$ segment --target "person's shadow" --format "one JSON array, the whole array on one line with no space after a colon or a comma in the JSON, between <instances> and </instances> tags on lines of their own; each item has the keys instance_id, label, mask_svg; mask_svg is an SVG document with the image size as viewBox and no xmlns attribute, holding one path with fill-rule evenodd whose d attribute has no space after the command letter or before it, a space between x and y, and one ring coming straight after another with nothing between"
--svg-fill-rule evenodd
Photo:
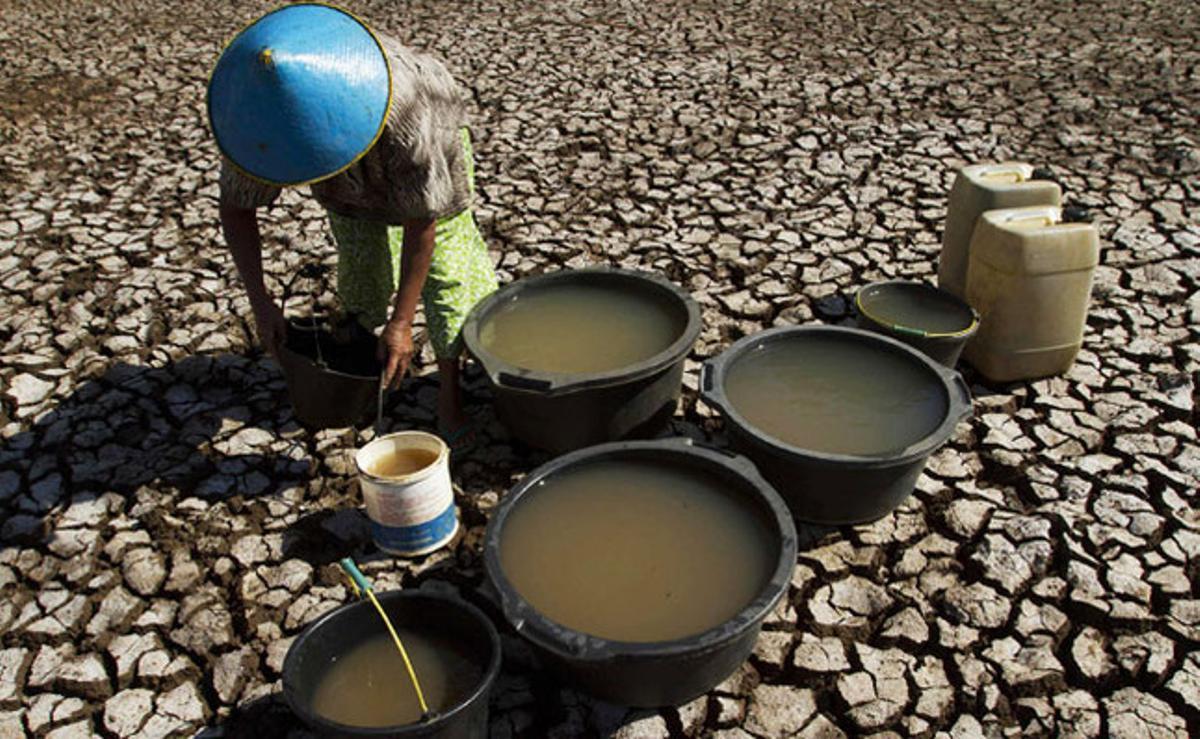
<instances>
[{"instance_id":1,"label":"person's shadow","mask_svg":"<svg viewBox=\"0 0 1200 739\"><path fill-rule=\"evenodd\" d=\"M71 519L71 506L114 493L128 500L146 485L179 501L194 495L209 501L269 494L311 478L315 468L310 435L293 420L280 370L264 358L222 354L193 356L155 368L116 362L98 377L81 382L72 394L41 415L27 428L0 442L0 506L4 511L0 545L52 543L55 532L48 529L47 517Z\"/></svg>"}]
</instances>

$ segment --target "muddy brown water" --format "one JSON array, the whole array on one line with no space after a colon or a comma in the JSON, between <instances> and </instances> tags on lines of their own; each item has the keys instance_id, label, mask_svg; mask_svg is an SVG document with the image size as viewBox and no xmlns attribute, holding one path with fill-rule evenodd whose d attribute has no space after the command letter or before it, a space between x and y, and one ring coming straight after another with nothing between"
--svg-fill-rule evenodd
<instances>
[{"instance_id":1,"label":"muddy brown water","mask_svg":"<svg viewBox=\"0 0 1200 739\"><path fill-rule=\"evenodd\" d=\"M940 334L957 333L969 328L973 319L969 312L947 299L941 297L934 291L914 287L910 289L881 289L873 292L864 299L864 307L870 316L883 323Z\"/></svg>"},{"instance_id":2,"label":"muddy brown water","mask_svg":"<svg viewBox=\"0 0 1200 739\"><path fill-rule=\"evenodd\" d=\"M641 291L599 286L568 284L528 292L492 312L481 327L480 338L484 349L507 363L528 370L559 373L586 373L610 371L645 361L666 350L679 338L686 324L685 318L663 301Z\"/></svg>"},{"instance_id":3,"label":"muddy brown water","mask_svg":"<svg viewBox=\"0 0 1200 739\"><path fill-rule=\"evenodd\" d=\"M523 498L506 519L501 542L501 568L514 587L539 612L562 625L587 634L620 641L653 642L693 636L726 621L748 605L759 592L775 565L774 536L754 510L749 510L716 478L675 465L660 465L634 460L595 462L556 474Z\"/></svg>"},{"instance_id":4,"label":"muddy brown water","mask_svg":"<svg viewBox=\"0 0 1200 739\"><path fill-rule=\"evenodd\" d=\"M418 448L399 448L381 456L372 463L369 470L370 474L380 477L394 478L412 474L429 466L436 462L439 455L434 451Z\"/></svg>"},{"instance_id":5,"label":"muddy brown water","mask_svg":"<svg viewBox=\"0 0 1200 739\"><path fill-rule=\"evenodd\" d=\"M806 338L802 340L773 342L740 358L728 369L724 388L731 404L751 425L777 439L803 449L836 454L874 455L901 450L939 428L949 409L942 383L922 364L865 342L834 338Z\"/></svg>"},{"instance_id":6,"label":"muddy brown water","mask_svg":"<svg viewBox=\"0 0 1200 739\"><path fill-rule=\"evenodd\" d=\"M360 727L398 726L417 722L422 715L417 697L400 654L390 636L385 633L366 640L331 664L314 691L312 709L324 718L346 725ZM397 628L398 633L412 662L428 706L434 712L444 712L466 699L479 683L483 672L459 645L449 638Z\"/></svg>"}]
</instances>

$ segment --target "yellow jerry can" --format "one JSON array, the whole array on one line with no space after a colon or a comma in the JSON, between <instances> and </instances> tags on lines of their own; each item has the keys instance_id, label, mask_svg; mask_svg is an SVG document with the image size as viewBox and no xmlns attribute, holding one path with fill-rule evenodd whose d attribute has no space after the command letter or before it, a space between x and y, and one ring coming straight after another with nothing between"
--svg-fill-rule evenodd
<instances>
[{"instance_id":1,"label":"yellow jerry can","mask_svg":"<svg viewBox=\"0 0 1200 739\"><path fill-rule=\"evenodd\" d=\"M960 298L964 298L970 241L979 216L989 210L1038 205L1060 205L1061 191L1058 183L1042 178L1042 172L1022 161L968 165L960 170L950 191L942 248L938 268L938 287Z\"/></svg>"},{"instance_id":2,"label":"yellow jerry can","mask_svg":"<svg viewBox=\"0 0 1200 739\"><path fill-rule=\"evenodd\" d=\"M1005 382L1048 376L1069 370L1082 343L1094 271L1099 259L1099 238L1094 224L1063 222L1062 209L1056 206L1036 206L988 211L981 216L970 240L965 299L980 315L980 329L966 347L963 357L990 381Z\"/></svg>"}]
</instances>

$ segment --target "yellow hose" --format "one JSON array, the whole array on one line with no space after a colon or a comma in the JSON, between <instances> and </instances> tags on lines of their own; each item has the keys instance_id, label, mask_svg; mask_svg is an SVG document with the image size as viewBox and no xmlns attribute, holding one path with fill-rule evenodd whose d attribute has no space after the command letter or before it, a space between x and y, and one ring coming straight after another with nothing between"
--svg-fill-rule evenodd
<instances>
[{"instance_id":1,"label":"yellow hose","mask_svg":"<svg viewBox=\"0 0 1200 739\"><path fill-rule=\"evenodd\" d=\"M429 716L430 712L426 702L417 676L403 643L382 606L374 595L373 590L368 582L350 558L344 558L340 563L344 573L349 581L353 592L359 597L366 595L375 607L387 628L404 662L406 669L415 691L421 711L423 720Z\"/></svg>"},{"instance_id":2,"label":"yellow hose","mask_svg":"<svg viewBox=\"0 0 1200 739\"><path fill-rule=\"evenodd\" d=\"M415 690L423 717L428 714L429 710L416 674L409 657L397 633L381 605L376 598L372 590L367 590L366 593L378 611L389 631L402 657L409 676Z\"/></svg>"}]
</instances>

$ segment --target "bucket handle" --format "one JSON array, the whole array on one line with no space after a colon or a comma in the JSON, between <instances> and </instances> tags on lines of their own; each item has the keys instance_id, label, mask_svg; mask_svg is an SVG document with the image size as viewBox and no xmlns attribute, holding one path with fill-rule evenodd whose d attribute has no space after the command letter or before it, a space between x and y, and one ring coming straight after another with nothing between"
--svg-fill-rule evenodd
<instances>
[{"instance_id":1,"label":"bucket handle","mask_svg":"<svg viewBox=\"0 0 1200 739\"><path fill-rule=\"evenodd\" d=\"M761 474L756 465L747 457L731 449L723 447L707 441L699 441L689 438L681 439L681 443L721 455L734 467L744 474L748 475L753 478L759 478Z\"/></svg>"},{"instance_id":2,"label":"bucket handle","mask_svg":"<svg viewBox=\"0 0 1200 739\"><path fill-rule=\"evenodd\" d=\"M596 651L605 641L558 625L547 619L536 618L537 611L519 596L511 585L504 585L496 590L500 607L506 619L520 636L535 643L554 644L557 649L565 650L574 657L604 658L609 655Z\"/></svg>"},{"instance_id":3,"label":"bucket handle","mask_svg":"<svg viewBox=\"0 0 1200 739\"><path fill-rule=\"evenodd\" d=\"M319 280L324 275L327 270L325 265L318 263L308 263L293 273L288 281L285 285L282 292L280 309L282 313L286 308L287 303L292 294L297 279L304 278L315 280ZM315 306L315 295L314 297L314 308Z\"/></svg>"},{"instance_id":4,"label":"bucket handle","mask_svg":"<svg viewBox=\"0 0 1200 739\"><path fill-rule=\"evenodd\" d=\"M691 446L701 449L719 454L733 461L741 460L745 458L731 450L706 441L699 441L686 437L679 440L680 445Z\"/></svg>"},{"instance_id":5,"label":"bucket handle","mask_svg":"<svg viewBox=\"0 0 1200 739\"><path fill-rule=\"evenodd\" d=\"M554 384L547 380L520 375L503 371L498 374L495 384L516 389L544 392L550 390Z\"/></svg>"},{"instance_id":6,"label":"bucket handle","mask_svg":"<svg viewBox=\"0 0 1200 739\"><path fill-rule=\"evenodd\" d=\"M708 359L701 365L700 378L700 399L708 406L724 415L728 415L729 411L725 394L717 380L718 367L723 363L723 357L719 356Z\"/></svg>"},{"instance_id":7,"label":"bucket handle","mask_svg":"<svg viewBox=\"0 0 1200 739\"><path fill-rule=\"evenodd\" d=\"M310 279L315 281L320 279L328 269L321 263L307 263L293 273L288 281L284 286L281 297L280 312L286 316L286 308L297 279L304 278ZM316 360L316 365L321 368L327 367L322 351L319 327L317 319L317 299L315 294L311 298L310 321L317 355Z\"/></svg>"},{"instance_id":8,"label":"bucket handle","mask_svg":"<svg viewBox=\"0 0 1200 739\"><path fill-rule=\"evenodd\" d=\"M961 374L953 369L945 368L943 375L957 393L957 397L952 399L951 407L959 406L956 419L959 423L973 415L973 403L969 387Z\"/></svg>"}]
</instances>

